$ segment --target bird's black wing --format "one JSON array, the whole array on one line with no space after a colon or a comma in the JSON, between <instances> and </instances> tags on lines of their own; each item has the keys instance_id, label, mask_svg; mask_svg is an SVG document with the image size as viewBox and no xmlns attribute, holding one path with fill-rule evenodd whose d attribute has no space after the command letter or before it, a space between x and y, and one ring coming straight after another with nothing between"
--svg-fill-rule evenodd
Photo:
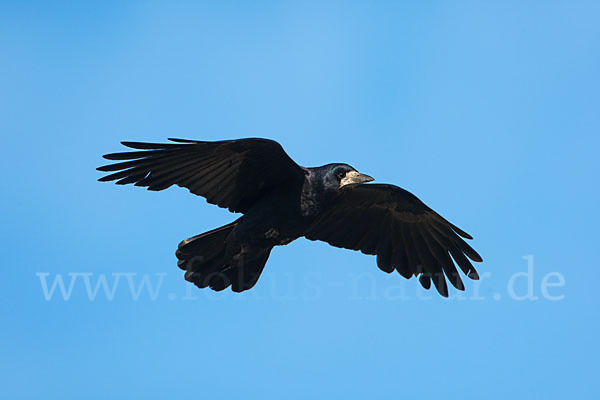
<instances>
[{"instance_id":1,"label":"bird's black wing","mask_svg":"<svg viewBox=\"0 0 600 400\"><path fill-rule=\"evenodd\" d=\"M330 209L317 219L305 235L308 239L324 241L334 246L361 251L366 254L377 255L377 264L381 270L390 273L395 269L404 277L418 276L421 283L426 289L430 288L432 279L440 295L447 296L448 292L445 276L458 290L464 290L464 286L454 263L471 279L479 279L478 275L468 258L481 263L482 259L462 238L472 239L472 237L446 220L409 192L393 185L375 184L363 184L355 187L349 187L342 190Z\"/></svg>"},{"instance_id":2,"label":"bird's black wing","mask_svg":"<svg viewBox=\"0 0 600 400\"><path fill-rule=\"evenodd\" d=\"M175 143L160 144L133 142L121 142L126 146L140 151L106 154L104 158L121 162L100 167L99 171L112 173L99 179L101 181L114 181L118 184L133 184L157 191L176 185L187 188L194 194L205 197L208 202L228 209L233 212L246 212L251 205L266 192L283 183L295 180L302 183L304 172L285 152L279 143L271 140L255 138L237 140L208 142L179 139L168 139Z\"/></svg>"}]
</instances>

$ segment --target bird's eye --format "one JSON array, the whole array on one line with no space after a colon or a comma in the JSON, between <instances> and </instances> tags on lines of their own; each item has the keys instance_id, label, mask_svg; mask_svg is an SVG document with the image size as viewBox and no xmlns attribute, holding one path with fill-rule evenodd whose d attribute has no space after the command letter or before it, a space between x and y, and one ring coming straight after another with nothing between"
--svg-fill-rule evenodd
<instances>
[{"instance_id":1,"label":"bird's eye","mask_svg":"<svg viewBox=\"0 0 600 400\"><path fill-rule=\"evenodd\" d=\"M341 179L345 176L345 173L343 172L338 172L337 175L338 178Z\"/></svg>"}]
</instances>

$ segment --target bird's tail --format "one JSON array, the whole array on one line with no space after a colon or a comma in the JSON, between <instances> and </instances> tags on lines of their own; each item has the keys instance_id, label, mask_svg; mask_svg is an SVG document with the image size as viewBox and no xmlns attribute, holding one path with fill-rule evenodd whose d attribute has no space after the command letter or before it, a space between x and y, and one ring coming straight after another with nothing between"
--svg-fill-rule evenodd
<instances>
[{"instance_id":1,"label":"bird's tail","mask_svg":"<svg viewBox=\"0 0 600 400\"><path fill-rule=\"evenodd\" d=\"M236 225L236 221L229 224L205 233L192 237L181 242L176 253L178 260L178 265L181 269L186 271L185 279L193 283L200 288L210 287L214 290L219 291L231 286L234 292L240 292L252 288L257 281L265 265L272 248L247 250L240 247L233 251L227 248L227 239Z\"/></svg>"}]
</instances>

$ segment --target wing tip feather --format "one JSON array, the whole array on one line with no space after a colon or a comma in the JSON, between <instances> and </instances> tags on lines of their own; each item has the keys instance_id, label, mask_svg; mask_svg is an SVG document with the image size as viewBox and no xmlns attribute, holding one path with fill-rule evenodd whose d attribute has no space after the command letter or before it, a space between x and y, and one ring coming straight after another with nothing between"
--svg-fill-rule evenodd
<instances>
[{"instance_id":1,"label":"wing tip feather","mask_svg":"<svg viewBox=\"0 0 600 400\"><path fill-rule=\"evenodd\" d=\"M195 140L186 139L178 138L167 138L169 141L177 143L182 143L195 144L202 143L202 142Z\"/></svg>"}]
</instances>

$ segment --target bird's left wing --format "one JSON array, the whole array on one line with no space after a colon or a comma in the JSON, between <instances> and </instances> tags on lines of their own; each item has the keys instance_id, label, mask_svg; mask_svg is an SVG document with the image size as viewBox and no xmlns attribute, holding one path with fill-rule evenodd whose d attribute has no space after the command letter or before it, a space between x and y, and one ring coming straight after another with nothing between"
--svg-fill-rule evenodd
<instances>
[{"instance_id":1,"label":"bird's left wing","mask_svg":"<svg viewBox=\"0 0 600 400\"><path fill-rule=\"evenodd\" d=\"M100 167L98 171L113 172L99 179L101 181L114 181L118 184L133 184L153 190L162 190L174 185L185 187L195 194L206 198L208 202L228 209L233 212L246 212L254 202L267 192L277 186L292 181L303 182L304 172L285 152L279 143L268 139L248 138L244 139L210 142L179 139L168 139L175 143L160 143L122 142L125 146L141 151L106 154L104 158L121 162Z\"/></svg>"},{"instance_id":2,"label":"bird's left wing","mask_svg":"<svg viewBox=\"0 0 600 400\"><path fill-rule=\"evenodd\" d=\"M377 255L377 264L381 270L390 273L395 269L407 279L414 275L419 277L420 282L426 289L430 288L432 279L438 291L442 296L449 296L445 277L459 290L465 289L454 263L471 279L478 279L478 275L468 258L474 261L481 262L483 258L462 239L472 239L472 237L446 220L409 192L396 186L380 184L363 184L343 189L332 205L312 226L305 235L309 240L321 240L334 246L361 251L366 254Z\"/></svg>"}]
</instances>

